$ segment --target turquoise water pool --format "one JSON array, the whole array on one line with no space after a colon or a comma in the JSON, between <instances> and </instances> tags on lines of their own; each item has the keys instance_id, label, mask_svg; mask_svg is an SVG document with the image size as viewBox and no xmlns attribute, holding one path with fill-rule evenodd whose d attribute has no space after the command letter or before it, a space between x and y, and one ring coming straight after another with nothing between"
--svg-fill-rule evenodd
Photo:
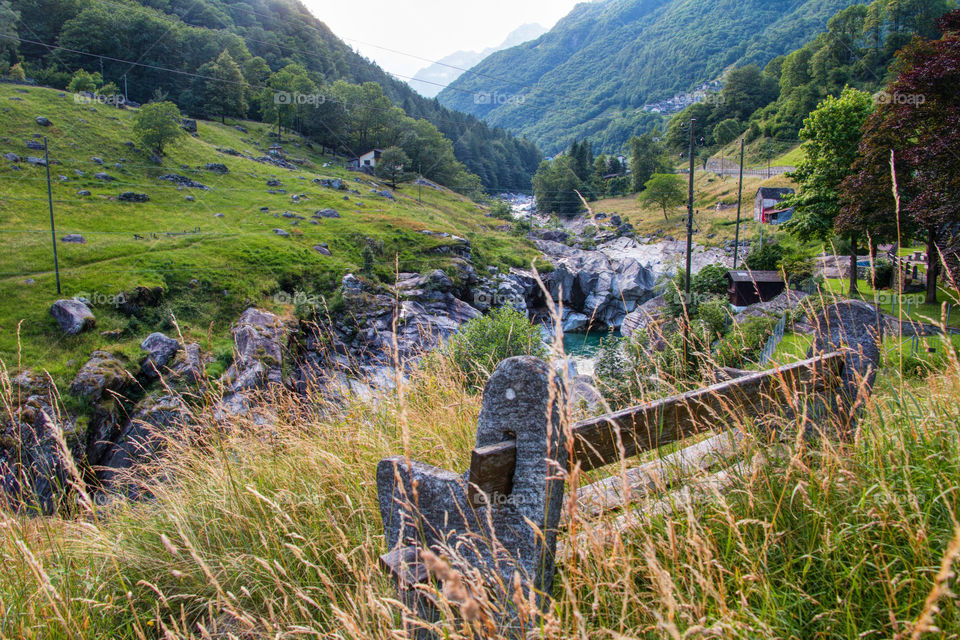
<instances>
[{"instance_id":1,"label":"turquoise water pool","mask_svg":"<svg viewBox=\"0 0 960 640\"><path fill-rule=\"evenodd\" d=\"M620 332L609 332L597 331L599 332L581 333L566 333L563 340L565 353L569 356L590 358L595 355L600 345L602 339L608 337L621 337Z\"/></svg>"}]
</instances>

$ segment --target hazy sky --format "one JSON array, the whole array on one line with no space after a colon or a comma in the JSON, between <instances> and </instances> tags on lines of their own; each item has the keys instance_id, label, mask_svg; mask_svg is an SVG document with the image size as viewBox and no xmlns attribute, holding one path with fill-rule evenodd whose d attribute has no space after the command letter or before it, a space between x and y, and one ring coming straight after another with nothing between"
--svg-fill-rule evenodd
<instances>
[{"instance_id":1,"label":"hazy sky","mask_svg":"<svg viewBox=\"0 0 960 640\"><path fill-rule=\"evenodd\" d=\"M332 0L304 0L307 7L349 45L366 57L374 60L388 72L410 76L430 63L404 54L410 54L433 61L459 50L480 50L499 45L515 28L528 23L538 23L549 29L577 4L576 0L362 0L356 1ZM401 53L390 52L378 47L392 49Z\"/></svg>"}]
</instances>

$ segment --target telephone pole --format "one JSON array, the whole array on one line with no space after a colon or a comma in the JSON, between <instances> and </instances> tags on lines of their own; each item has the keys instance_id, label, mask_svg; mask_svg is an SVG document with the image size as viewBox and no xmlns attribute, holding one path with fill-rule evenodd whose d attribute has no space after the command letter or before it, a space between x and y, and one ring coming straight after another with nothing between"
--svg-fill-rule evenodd
<instances>
[{"instance_id":1,"label":"telephone pole","mask_svg":"<svg viewBox=\"0 0 960 640\"><path fill-rule=\"evenodd\" d=\"M61 296L61 286L59 274L57 248L54 215L52 199L52 191L50 175L47 137L44 137L44 158L46 170L46 176L48 192L48 201L50 216L51 233L53 245L53 252L57 290L57 294Z\"/></svg>"},{"instance_id":2,"label":"telephone pole","mask_svg":"<svg viewBox=\"0 0 960 640\"><path fill-rule=\"evenodd\" d=\"M686 268L684 312L684 360L685 366L689 367L689 344L690 340L689 331L689 306L691 302L691 283L692 249L693 220L694 210L694 184L695 162L694 157L695 135L695 128L696 118L691 118L690 123L689 156L688 210L687 223Z\"/></svg>"},{"instance_id":3,"label":"telephone pole","mask_svg":"<svg viewBox=\"0 0 960 640\"><path fill-rule=\"evenodd\" d=\"M745 139L741 138L741 143L740 162L737 215L735 237L735 242L733 268L737 270L739 251L739 237L741 217L742 201L743 173L744 155Z\"/></svg>"}]
</instances>

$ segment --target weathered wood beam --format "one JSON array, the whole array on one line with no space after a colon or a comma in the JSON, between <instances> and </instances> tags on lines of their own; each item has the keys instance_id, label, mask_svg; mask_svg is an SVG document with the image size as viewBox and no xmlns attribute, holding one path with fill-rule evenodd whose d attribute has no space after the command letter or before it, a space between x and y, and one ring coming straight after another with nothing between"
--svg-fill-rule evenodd
<instances>
[{"instance_id":1,"label":"weathered wood beam","mask_svg":"<svg viewBox=\"0 0 960 640\"><path fill-rule=\"evenodd\" d=\"M684 439L695 434L726 427L720 419L730 415L745 416L759 416L774 408L777 400L805 385L814 385L805 392L831 386L838 381L843 372L844 354L839 351L778 368L757 373L580 422L572 428L574 442L572 463L580 465L581 471L589 471ZM484 495L509 494L515 469L516 451L513 440L473 450L469 478L468 496L472 504L482 504Z\"/></svg>"},{"instance_id":2,"label":"weathered wood beam","mask_svg":"<svg viewBox=\"0 0 960 640\"><path fill-rule=\"evenodd\" d=\"M719 465L728 463L739 454L739 440L737 434L725 432L671 454L582 487L578 488L578 511L587 516L596 516L625 507L651 494L668 489L694 474L707 471Z\"/></svg>"}]
</instances>

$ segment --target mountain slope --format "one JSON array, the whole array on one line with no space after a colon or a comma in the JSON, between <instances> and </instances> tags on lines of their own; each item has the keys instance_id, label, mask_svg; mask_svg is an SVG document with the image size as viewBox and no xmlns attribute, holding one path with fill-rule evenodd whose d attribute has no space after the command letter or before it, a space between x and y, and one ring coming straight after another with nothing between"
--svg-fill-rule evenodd
<instances>
[{"instance_id":1,"label":"mountain slope","mask_svg":"<svg viewBox=\"0 0 960 640\"><path fill-rule=\"evenodd\" d=\"M14 7L21 13L16 29L21 41L18 48L29 75L42 84L63 88L76 68L104 73L104 80L126 90L129 99L146 103L158 90L182 105L189 101L191 86L200 67L226 50L242 66L254 57L263 58L270 74L294 62L316 76L316 85L342 80L352 83L377 82L391 101L413 118L426 118L454 143L457 158L481 178L488 189L525 189L541 153L533 146L468 115L453 112L427 99L355 52L296 0L35 0L18 0ZM253 85L266 84L262 69L243 69L246 81ZM66 49L50 50L45 44L57 44Z\"/></svg>"},{"instance_id":2,"label":"mountain slope","mask_svg":"<svg viewBox=\"0 0 960 640\"><path fill-rule=\"evenodd\" d=\"M469 69L477 64L490 55L499 51L510 48L539 37L548 31L539 24L526 24L516 29L497 47L488 48L481 52L473 51L459 51L449 55L417 72L408 84L422 95L431 98L436 97L444 87L450 84L464 73L463 69Z\"/></svg>"},{"instance_id":3,"label":"mountain slope","mask_svg":"<svg viewBox=\"0 0 960 640\"><path fill-rule=\"evenodd\" d=\"M860 0L722 0L706 3L696 0L609 0L601 3L581 4L540 39L491 55L438 96L442 105L477 115L494 125L528 136L550 154L565 148L574 138L590 136L606 151L618 151L627 137L660 121L658 117L642 112L642 105L693 89L698 84L720 77L727 68L753 63L764 65L775 57L798 48L822 30L835 12ZM472 98L476 93L497 96L487 101Z\"/></svg>"},{"instance_id":4,"label":"mountain slope","mask_svg":"<svg viewBox=\"0 0 960 640\"><path fill-rule=\"evenodd\" d=\"M57 382L69 382L94 348L122 349L139 358L138 344L152 331L173 331L172 317L185 337L204 342L204 349L230 358L229 325L250 305L283 312L296 291L317 302L324 295L330 301L344 274L364 270L366 247L376 247L369 279L393 283L396 270L418 272L454 266L447 240L419 232L426 229L470 239L477 268L524 266L538 253L524 240L493 229L503 222L489 218L474 203L446 189L404 187L385 199L382 183L329 165L331 159L298 139L285 138L286 159L297 168L287 168L262 160L273 141L268 125L243 121L244 130L200 120L197 136L185 136L180 144L170 147L159 166L133 142L134 111L75 103L73 96L48 89L0 84L0 228L5 229L5 249L0 259L0 360L50 370ZM98 329L75 336L64 336L47 311L55 299L79 295L91 299ZM27 159L41 157L37 135L48 136L62 295L57 295L53 266L45 168ZM162 304L131 316L114 305L118 292L129 292L138 287L162 287ZM130 191L147 195L147 202L123 202L118 195ZM338 178L352 191L329 188L318 180ZM170 179L172 173L202 184L209 190ZM317 217L314 212L334 208L340 217ZM42 114L53 123L40 128L34 119ZM81 234L83 242L62 242L69 234ZM97 173L106 173L112 180L96 178ZM330 256L316 249L326 244Z\"/></svg>"}]
</instances>

